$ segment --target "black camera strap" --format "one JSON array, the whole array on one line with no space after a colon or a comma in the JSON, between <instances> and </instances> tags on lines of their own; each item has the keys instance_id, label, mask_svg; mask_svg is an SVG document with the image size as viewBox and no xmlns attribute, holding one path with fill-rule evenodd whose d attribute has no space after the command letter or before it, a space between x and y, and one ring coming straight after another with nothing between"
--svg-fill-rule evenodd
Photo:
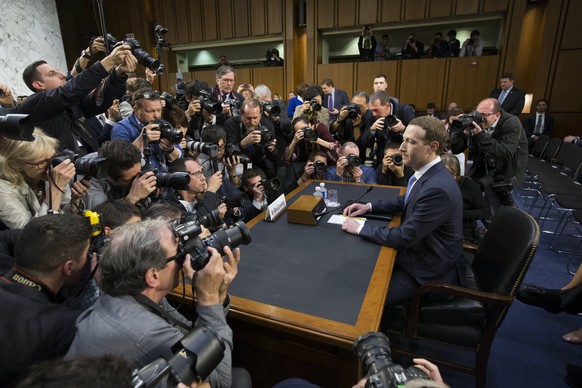
<instances>
[{"instance_id":1,"label":"black camera strap","mask_svg":"<svg viewBox=\"0 0 582 388\"><path fill-rule=\"evenodd\" d=\"M58 302L55 295L50 291L50 289L39 280L21 271L14 267L13 269L1 277L0 279L8 283L17 283L29 287L38 291L45 295L48 300L52 303L56 303Z\"/></svg>"},{"instance_id":2,"label":"black camera strap","mask_svg":"<svg viewBox=\"0 0 582 388\"><path fill-rule=\"evenodd\" d=\"M178 326L188 331L192 330L192 327L178 320L172 316L158 304L157 304L147 297L143 295L140 294L132 296L137 302L156 315L162 318L175 327Z\"/></svg>"}]
</instances>

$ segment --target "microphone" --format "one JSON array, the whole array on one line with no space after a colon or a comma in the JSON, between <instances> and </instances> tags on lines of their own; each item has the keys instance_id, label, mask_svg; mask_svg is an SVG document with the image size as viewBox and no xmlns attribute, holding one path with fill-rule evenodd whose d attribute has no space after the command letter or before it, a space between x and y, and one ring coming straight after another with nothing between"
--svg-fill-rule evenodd
<instances>
[{"instance_id":1,"label":"microphone","mask_svg":"<svg viewBox=\"0 0 582 388\"><path fill-rule=\"evenodd\" d=\"M338 210L342 210L349 206L350 205L357 202L358 201L371 191L372 191L374 187L373 186L369 186L365 192L356 199L347 201L344 205L325 211L321 213L314 214L314 217L317 218L324 215L334 212Z\"/></svg>"}]
</instances>

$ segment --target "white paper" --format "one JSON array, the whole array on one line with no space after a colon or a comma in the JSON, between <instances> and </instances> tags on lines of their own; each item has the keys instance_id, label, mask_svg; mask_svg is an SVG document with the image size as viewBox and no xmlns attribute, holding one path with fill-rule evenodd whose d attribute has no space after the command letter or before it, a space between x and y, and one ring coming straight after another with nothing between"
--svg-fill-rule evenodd
<instances>
[{"instance_id":1,"label":"white paper","mask_svg":"<svg viewBox=\"0 0 582 388\"><path fill-rule=\"evenodd\" d=\"M361 225L364 225L366 220L363 218L353 217L349 217L342 215L332 215L328 221L328 223L342 225L345 220L348 219L353 219Z\"/></svg>"}]
</instances>

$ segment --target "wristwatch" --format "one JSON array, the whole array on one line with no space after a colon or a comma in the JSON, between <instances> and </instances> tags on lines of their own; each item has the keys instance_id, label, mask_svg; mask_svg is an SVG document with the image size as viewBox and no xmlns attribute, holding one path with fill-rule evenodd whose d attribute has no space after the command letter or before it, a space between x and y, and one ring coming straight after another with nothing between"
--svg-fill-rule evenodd
<instances>
[{"instance_id":1,"label":"wristwatch","mask_svg":"<svg viewBox=\"0 0 582 388\"><path fill-rule=\"evenodd\" d=\"M83 50L81 54L81 57L88 59L91 59L92 56L90 52L86 50Z\"/></svg>"}]
</instances>

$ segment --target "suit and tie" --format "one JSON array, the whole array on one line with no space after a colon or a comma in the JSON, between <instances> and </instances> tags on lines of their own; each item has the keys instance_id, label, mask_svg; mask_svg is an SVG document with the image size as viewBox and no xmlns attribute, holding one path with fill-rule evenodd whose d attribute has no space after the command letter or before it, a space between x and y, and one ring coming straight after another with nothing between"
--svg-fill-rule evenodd
<instances>
[{"instance_id":1,"label":"suit and tie","mask_svg":"<svg viewBox=\"0 0 582 388\"><path fill-rule=\"evenodd\" d=\"M401 225L393 228L364 225L359 235L374 242L393 247L398 250L393 274L390 282L387 303L395 303L410 299L411 295L415 288L431 280L438 280L458 285L464 274L462 208L462 196L456 181L440 160L422 174L407 193L407 201L403 195L391 201L379 201L372 204L372 212L401 213Z\"/></svg>"},{"instance_id":2,"label":"suit and tie","mask_svg":"<svg viewBox=\"0 0 582 388\"><path fill-rule=\"evenodd\" d=\"M337 109L339 111L343 106L348 105L350 101L346 91L338 89L334 89L333 93L325 94L321 105L329 110ZM335 119L338 115L329 115L331 120Z\"/></svg>"},{"instance_id":3,"label":"suit and tie","mask_svg":"<svg viewBox=\"0 0 582 388\"><path fill-rule=\"evenodd\" d=\"M518 116L522 112L525 102L525 91L513 87L507 91L505 91L502 89L496 89L491 92L489 96L490 98L494 98L498 100L504 110L508 113Z\"/></svg>"},{"instance_id":4,"label":"suit and tie","mask_svg":"<svg viewBox=\"0 0 582 388\"><path fill-rule=\"evenodd\" d=\"M546 113L542 114L535 113L528 116L523 122L523 126L527 136L528 140L528 144L529 150L531 150L535 141L534 136L544 135L551 136L554 126L554 121L553 117Z\"/></svg>"}]
</instances>

